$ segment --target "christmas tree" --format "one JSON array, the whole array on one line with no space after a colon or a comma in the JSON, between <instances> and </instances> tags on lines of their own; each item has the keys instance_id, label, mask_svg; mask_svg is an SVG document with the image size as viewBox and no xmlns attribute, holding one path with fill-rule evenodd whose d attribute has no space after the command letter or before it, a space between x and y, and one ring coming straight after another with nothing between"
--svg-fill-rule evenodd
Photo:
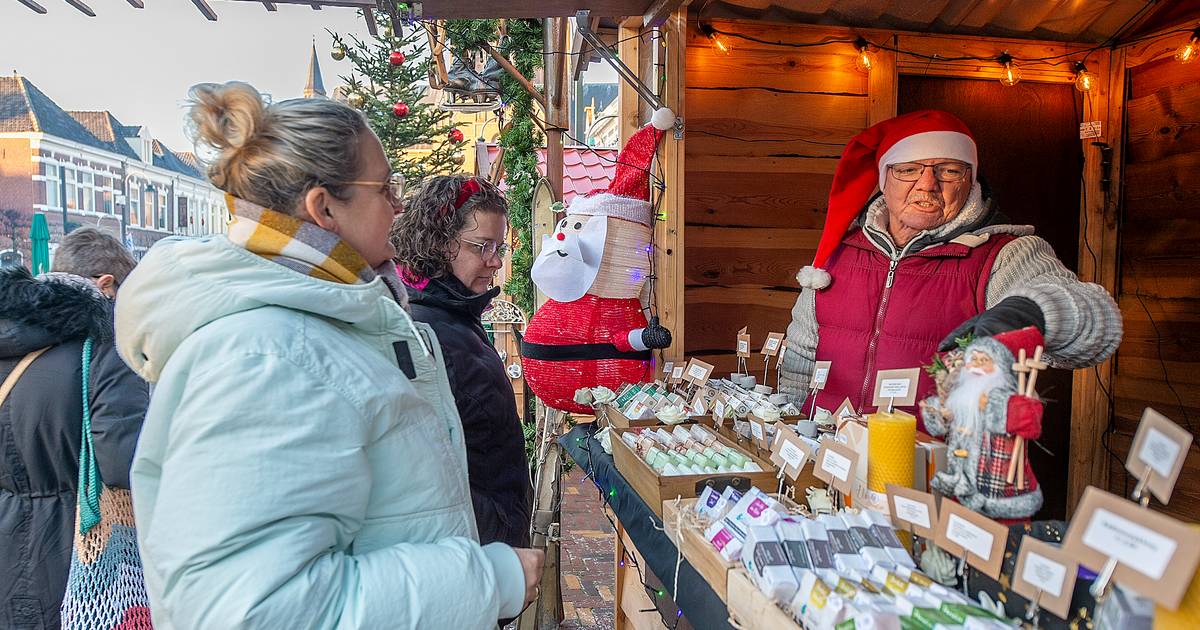
<instances>
[{"instance_id":1,"label":"christmas tree","mask_svg":"<svg viewBox=\"0 0 1200 630\"><path fill-rule=\"evenodd\" d=\"M349 58L353 67L350 76L344 76L347 103L363 111L380 140L396 171L403 173L410 187L430 175L452 173L461 169L464 157L460 149L465 137L450 124L450 113L440 110L435 104L422 101L428 89L427 79L432 60L428 48L425 30L418 25L411 25L399 32L393 31L390 20L384 12L377 12L377 35L364 39L332 33L333 41L332 57L336 60Z\"/></svg>"}]
</instances>

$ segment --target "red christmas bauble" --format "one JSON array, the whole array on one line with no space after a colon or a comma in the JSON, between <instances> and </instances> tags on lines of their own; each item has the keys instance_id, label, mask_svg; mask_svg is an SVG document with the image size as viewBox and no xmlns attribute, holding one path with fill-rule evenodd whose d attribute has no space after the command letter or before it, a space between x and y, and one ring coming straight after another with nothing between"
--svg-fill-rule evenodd
<instances>
[{"instance_id":1,"label":"red christmas bauble","mask_svg":"<svg viewBox=\"0 0 1200 630\"><path fill-rule=\"evenodd\" d=\"M409 111L409 104L402 102L396 102L392 107L392 111L395 116L402 118L408 115Z\"/></svg>"},{"instance_id":2,"label":"red christmas bauble","mask_svg":"<svg viewBox=\"0 0 1200 630\"><path fill-rule=\"evenodd\" d=\"M394 51L390 53L389 59L389 63L394 66L398 66L404 63L406 59L405 55L400 51Z\"/></svg>"},{"instance_id":3,"label":"red christmas bauble","mask_svg":"<svg viewBox=\"0 0 1200 630\"><path fill-rule=\"evenodd\" d=\"M449 140L454 143L461 143L464 139L464 135L462 131L456 128L449 131L448 136Z\"/></svg>"}]
</instances>

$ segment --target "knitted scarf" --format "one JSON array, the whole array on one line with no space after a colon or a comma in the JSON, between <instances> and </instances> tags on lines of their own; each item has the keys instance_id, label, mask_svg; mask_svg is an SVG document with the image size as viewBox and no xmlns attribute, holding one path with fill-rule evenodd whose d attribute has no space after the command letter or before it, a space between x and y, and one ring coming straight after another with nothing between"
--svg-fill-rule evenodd
<instances>
[{"instance_id":1,"label":"knitted scarf","mask_svg":"<svg viewBox=\"0 0 1200 630\"><path fill-rule=\"evenodd\" d=\"M316 225L226 194L226 203L233 218L228 231L229 240L255 254L306 275L323 280L346 284L370 283L377 275L359 253L333 233Z\"/></svg>"}]
</instances>

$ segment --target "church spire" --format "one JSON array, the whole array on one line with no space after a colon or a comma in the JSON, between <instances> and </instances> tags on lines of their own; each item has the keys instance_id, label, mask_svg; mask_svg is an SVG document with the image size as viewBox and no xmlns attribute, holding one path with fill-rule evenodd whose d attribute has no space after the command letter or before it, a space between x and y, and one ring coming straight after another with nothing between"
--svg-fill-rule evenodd
<instances>
[{"instance_id":1,"label":"church spire","mask_svg":"<svg viewBox=\"0 0 1200 630\"><path fill-rule=\"evenodd\" d=\"M327 97L324 87L314 42L312 49L308 71L308 78L303 94L304 98Z\"/></svg>"}]
</instances>

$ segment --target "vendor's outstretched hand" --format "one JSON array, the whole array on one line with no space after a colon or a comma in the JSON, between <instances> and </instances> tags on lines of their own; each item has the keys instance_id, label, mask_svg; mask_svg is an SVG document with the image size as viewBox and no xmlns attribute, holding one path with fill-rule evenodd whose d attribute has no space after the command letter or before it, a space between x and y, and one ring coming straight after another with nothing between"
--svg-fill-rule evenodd
<instances>
[{"instance_id":1,"label":"vendor's outstretched hand","mask_svg":"<svg viewBox=\"0 0 1200 630\"><path fill-rule=\"evenodd\" d=\"M939 351L944 352L957 348L957 339L971 335L975 337L989 337L1000 333L1035 325L1044 334L1045 319L1040 307L1031 299L1020 296L1011 296L1002 300L993 307L966 321L951 332L939 345Z\"/></svg>"}]
</instances>

